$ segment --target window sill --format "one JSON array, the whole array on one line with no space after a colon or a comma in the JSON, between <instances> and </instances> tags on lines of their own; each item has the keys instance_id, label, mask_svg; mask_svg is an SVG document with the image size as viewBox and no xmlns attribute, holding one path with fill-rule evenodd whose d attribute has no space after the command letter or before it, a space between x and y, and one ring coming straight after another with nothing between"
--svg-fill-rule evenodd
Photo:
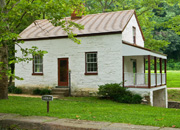
<instances>
[{"instance_id":1,"label":"window sill","mask_svg":"<svg viewBox=\"0 0 180 130\"><path fill-rule=\"evenodd\" d=\"M43 75L43 73L32 73L32 75Z\"/></svg>"},{"instance_id":2,"label":"window sill","mask_svg":"<svg viewBox=\"0 0 180 130\"><path fill-rule=\"evenodd\" d=\"M98 75L98 73L83 73L86 75Z\"/></svg>"}]
</instances>

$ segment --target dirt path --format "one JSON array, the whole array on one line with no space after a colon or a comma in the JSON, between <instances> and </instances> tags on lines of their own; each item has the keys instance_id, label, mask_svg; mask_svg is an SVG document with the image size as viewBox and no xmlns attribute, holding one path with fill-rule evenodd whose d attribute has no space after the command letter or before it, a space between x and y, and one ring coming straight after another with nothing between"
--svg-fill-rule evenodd
<instances>
[{"instance_id":1,"label":"dirt path","mask_svg":"<svg viewBox=\"0 0 180 130\"><path fill-rule=\"evenodd\" d=\"M42 96L41 95L37 95L23 94L8 94L8 96L13 96L26 97L38 98L42 98ZM55 98L59 98L60 97L54 96L53 95L54 100Z\"/></svg>"},{"instance_id":2,"label":"dirt path","mask_svg":"<svg viewBox=\"0 0 180 130\"><path fill-rule=\"evenodd\" d=\"M180 90L180 88L166 88L169 90L173 89Z\"/></svg>"},{"instance_id":3,"label":"dirt path","mask_svg":"<svg viewBox=\"0 0 180 130\"><path fill-rule=\"evenodd\" d=\"M43 97L39 95L35 95L25 94L8 94L8 96L15 96L28 97L39 98Z\"/></svg>"}]
</instances>

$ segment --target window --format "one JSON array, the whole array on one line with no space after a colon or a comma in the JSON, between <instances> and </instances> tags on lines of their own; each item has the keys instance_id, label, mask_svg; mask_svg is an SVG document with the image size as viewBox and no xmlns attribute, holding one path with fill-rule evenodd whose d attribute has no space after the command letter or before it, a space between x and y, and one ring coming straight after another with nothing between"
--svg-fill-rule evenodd
<instances>
[{"instance_id":1,"label":"window","mask_svg":"<svg viewBox=\"0 0 180 130\"><path fill-rule=\"evenodd\" d=\"M86 64L85 62L85 67L86 71L85 69L85 75L97 75L98 71L97 58L97 52L86 52L85 55L85 60Z\"/></svg>"},{"instance_id":2,"label":"window","mask_svg":"<svg viewBox=\"0 0 180 130\"><path fill-rule=\"evenodd\" d=\"M133 27L133 43L136 44L136 27Z\"/></svg>"},{"instance_id":3,"label":"window","mask_svg":"<svg viewBox=\"0 0 180 130\"><path fill-rule=\"evenodd\" d=\"M34 57L33 55L33 75L43 75L43 56L39 55L35 55Z\"/></svg>"}]
</instances>

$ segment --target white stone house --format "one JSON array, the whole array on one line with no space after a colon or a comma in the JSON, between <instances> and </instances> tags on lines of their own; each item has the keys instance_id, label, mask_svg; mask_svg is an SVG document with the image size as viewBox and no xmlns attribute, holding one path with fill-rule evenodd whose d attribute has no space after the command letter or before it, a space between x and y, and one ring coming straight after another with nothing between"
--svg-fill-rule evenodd
<instances>
[{"instance_id":1,"label":"white stone house","mask_svg":"<svg viewBox=\"0 0 180 130\"><path fill-rule=\"evenodd\" d=\"M124 11L121 11L105 13L93 14L80 17L72 18L74 22L84 25L84 30L73 29L73 32L77 34L77 38L81 39L81 44L79 45L68 39L67 34L63 31L61 27L55 27L47 20L37 20L24 30L20 35L20 40L24 40L26 42L21 47L28 48L36 46L41 50L45 50L49 52L42 57L38 56L34 56L34 61L27 63L23 62L15 65L15 75L25 78L23 81L15 80L15 85L18 87L53 87L57 86L70 88L68 87L71 86L71 91L72 95L76 95L79 92L83 93L84 92L92 93L98 90L98 85L102 85L108 83L119 83L124 81L123 86L134 92L141 94L143 96L149 96L149 99L152 106L156 106L167 107L166 73L166 62L167 56L163 54L152 51L148 49L144 48L144 37L134 10L128 10ZM154 62L154 73L151 73L150 62L153 58ZM15 46L17 51L16 56L22 56L19 46ZM160 72L157 74L157 60L160 60ZM148 64L148 72L145 72L145 63ZM164 68L162 68L162 63L164 63ZM67 74L70 70L71 75ZM71 19L69 16L67 20Z\"/></svg>"}]
</instances>

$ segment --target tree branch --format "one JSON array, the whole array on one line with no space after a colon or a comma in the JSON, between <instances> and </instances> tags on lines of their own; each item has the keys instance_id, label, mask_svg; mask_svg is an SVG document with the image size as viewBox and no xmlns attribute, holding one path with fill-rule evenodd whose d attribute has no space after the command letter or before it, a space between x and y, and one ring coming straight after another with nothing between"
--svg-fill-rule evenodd
<instances>
[{"instance_id":1,"label":"tree branch","mask_svg":"<svg viewBox=\"0 0 180 130\"><path fill-rule=\"evenodd\" d=\"M25 11L22 15L19 21L21 21L22 21L23 17L25 16L27 12ZM16 25L16 28L15 26L16 29L20 26L21 22L18 23L20 24Z\"/></svg>"},{"instance_id":2,"label":"tree branch","mask_svg":"<svg viewBox=\"0 0 180 130\"><path fill-rule=\"evenodd\" d=\"M6 3L6 7L10 2L11 0L10 0Z\"/></svg>"},{"instance_id":3,"label":"tree branch","mask_svg":"<svg viewBox=\"0 0 180 130\"><path fill-rule=\"evenodd\" d=\"M149 8L143 11L139 14L136 16L139 16L150 10Z\"/></svg>"},{"instance_id":4,"label":"tree branch","mask_svg":"<svg viewBox=\"0 0 180 130\"><path fill-rule=\"evenodd\" d=\"M91 10L89 6L86 1L86 0L85 1L85 5L88 9L90 12Z\"/></svg>"},{"instance_id":5,"label":"tree branch","mask_svg":"<svg viewBox=\"0 0 180 130\"><path fill-rule=\"evenodd\" d=\"M101 0L99 0L100 3L102 7L102 12L104 12L103 4Z\"/></svg>"},{"instance_id":6,"label":"tree branch","mask_svg":"<svg viewBox=\"0 0 180 130\"><path fill-rule=\"evenodd\" d=\"M10 9L3 13L7 13L12 10L15 6L19 4L20 0L14 4ZM9 0L9 2L10 2L10 1Z\"/></svg>"},{"instance_id":7,"label":"tree branch","mask_svg":"<svg viewBox=\"0 0 180 130\"><path fill-rule=\"evenodd\" d=\"M17 29L20 25L23 18L27 13L26 10L22 15L19 21L20 21L18 25L17 24L15 28ZM31 4L32 3L35 1L33 0L32 0Z\"/></svg>"},{"instance_id":8,"label":"tree branch","mask_svg":"<svg viewBox=\"0 0 180 130\"><path fill-rule=\"evenodd\" d=\"M107 8L107 0L105 0L105 3L104 10L108 9Z\"/></svg>"},{"instance_id":9,"label":"tree branch","mask_svg":"<svg viewBox=\"0 0 180 130\"><path fill-rule=\"evenodd\" d=\"M110 6L114 1L115 0L110 0L112 1L107 5Z\"/></svg>"}]
</instances>

